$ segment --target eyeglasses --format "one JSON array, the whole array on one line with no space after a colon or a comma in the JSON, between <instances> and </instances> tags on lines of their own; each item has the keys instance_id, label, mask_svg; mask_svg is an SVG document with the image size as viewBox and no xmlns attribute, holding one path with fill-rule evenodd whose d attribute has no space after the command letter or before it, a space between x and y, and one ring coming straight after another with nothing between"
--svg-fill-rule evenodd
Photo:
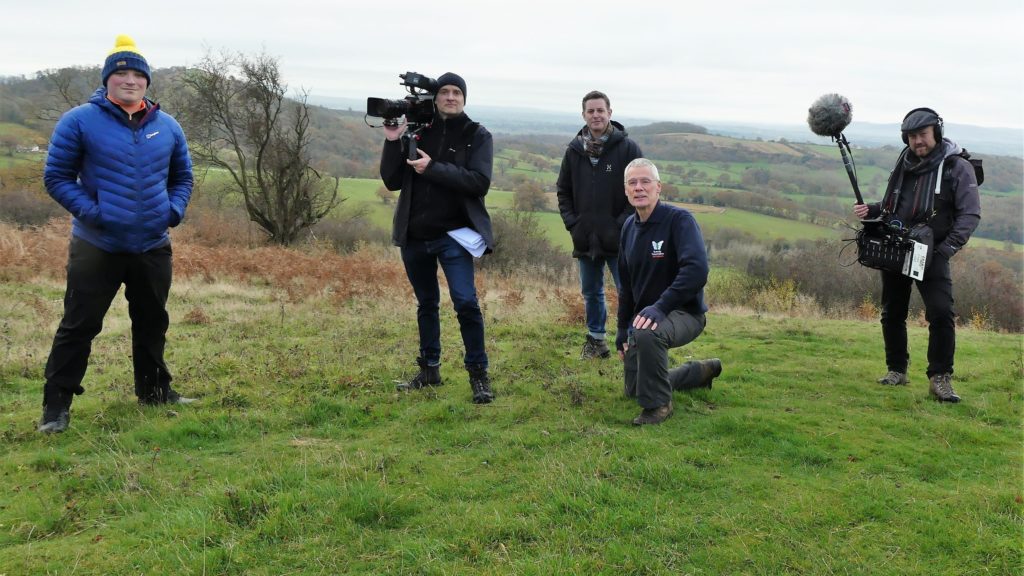
<instances>
[{"instance_id":1,"label":"eyeglasses","mask_svg":"<svg viewBox=\"0 0 1024 576\"><path fill-rule=\"evenodd\" d=\"M647 178L631 178L625 182L627 186L631 188L637 186L638 184L645 188L648 187L654 183L654 180Z\"/></svg>"}]
</instances>

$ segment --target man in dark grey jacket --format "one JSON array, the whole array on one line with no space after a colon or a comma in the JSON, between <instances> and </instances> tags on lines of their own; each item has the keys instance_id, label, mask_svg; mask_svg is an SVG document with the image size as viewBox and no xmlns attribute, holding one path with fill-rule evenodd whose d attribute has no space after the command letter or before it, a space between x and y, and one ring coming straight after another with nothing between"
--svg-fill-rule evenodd
<instances>
[{"instance_id":1,"label":"man in dark grey jacket","mask_svg":"<svg viewBox=\"0 0 1024 576\"><path fill-rule=\"evenodd\" d=\"M907 228L926 221L934 235L934 249L922 279L915 282L924 303L929 327L928 366L926 371L930 384L930 394L939 401L960 402L951 385L955 347L955 327L950 260L967 242L980 221L980 200L977 181L972 164L961 156L962 148L942 135L943 119L931 108L915 108L905 116L901 128L903 142L908 145L902 152L890 177L882 202L855 205L853 212L859 218L881 218L898 221ZM913 279L898 273L882 271L882 311L881 320L888 371L878 382L887 385L904 385L908 383L907 371L909 362L906 322Z\"/></svg>"},{"instance_id":2,"label":"man in dark grey jacket","mask_svg":"<svg viewBox=\"0 0 1024 576\"><path fill-rule=\"evenodd\" d=\"M585 306L587 333L581 358L608 358L610 352L605 340L607 315L604 286L604 270L607 265L618 290L621 286L616 264L619 233L628 215L632 212L623 190L623 175L626 164L642 155L639 146L629 138L622 125L611 120L612 112L608 96L597 90L584 95L582 103L585 125L567 147L557 181L557 194L560 214L573 242L573 255L578 261L581 290Z\"/></svg>"},{"instance_id":3,"label":"man in dark grey jacket","mask_svg":"<svg viewBox=\"0 0 1024 576\"><path fill-rule=\"evenodd\" d=\"M441 349L439 309L440 291L436 270L440 263L458 319L465 349L464 364L469 376L473 403L490 403L495 398L490 383L484 333L484 323L474 284L474 257L491 252L494 244L491 222L484 203L492 175L493 145L491 133L464 114L467 88L463 77L449 72L437 78L436 111L433 121L419 133L417 159L408 159L408 140L402 138L407 125L386 126L380 172L384 184L388 190L401 190L394 215L393 242L400 248L407 275L418 302L417 315L419 334L419 373L408 382L399 385L398 390L413 390L441 385L440 367Z\"/></svg>"}]
</instances>

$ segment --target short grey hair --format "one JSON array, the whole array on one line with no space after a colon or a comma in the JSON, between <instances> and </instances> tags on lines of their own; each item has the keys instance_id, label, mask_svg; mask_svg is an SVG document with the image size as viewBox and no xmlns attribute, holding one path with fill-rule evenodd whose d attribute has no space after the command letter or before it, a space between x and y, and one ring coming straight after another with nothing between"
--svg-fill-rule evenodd
<instances>
[{"instance_id":1,"label":"short grey hair","mask_svg":"<svg viewBox=\"0 0 1024 576\"><path fill-rule=\"evenodd\" d=\"M642 157L633 160L627 165L624 171L624 179L625 181L625 176L632 168L646 167L650 169L656 181L660 182L660 178L658 169L654 163L650 160Z\"/></svg>"}]
</instances>

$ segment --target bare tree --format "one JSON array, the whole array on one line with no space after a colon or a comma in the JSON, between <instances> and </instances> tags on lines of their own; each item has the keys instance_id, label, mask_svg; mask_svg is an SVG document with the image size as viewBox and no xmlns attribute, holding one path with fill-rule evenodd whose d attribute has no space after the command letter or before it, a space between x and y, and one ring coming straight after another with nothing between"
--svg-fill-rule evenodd
<instances>
[{"instance_id":1,"label":"bare tree","mask_svg":"<svg viewBox=\"0 0 1024 576\"><path fill-rule=\"evenodd\" d=\"M323 178L310 162L310 112L305 91L296 99L286 98L287 87L282 80L277 60L264 53L253 56L225 52L215 55L208 51L199 64L185 75L183 81L187 89L186 104L179 115L191 142L192 154L197 161L228 172L242 195L249 218L267 233L271 241L284 245L292 244L302 231L314 225L341 202L338 178Z\"/></svg>"},{"instance_id":2,"label":"bare tree","mask_svg":"<svg viewBox=\"0 0 1024 576\"><path fill-rule=\"evenodd\" d=\"M66 111L86 102L96 87L101 72L98 68L76 67L66 67L58 69L49 69L37 72L37 78L46 82L52 87L39 109L38 116L42 121L56 121Z\"/></svg>"}]
</instances>

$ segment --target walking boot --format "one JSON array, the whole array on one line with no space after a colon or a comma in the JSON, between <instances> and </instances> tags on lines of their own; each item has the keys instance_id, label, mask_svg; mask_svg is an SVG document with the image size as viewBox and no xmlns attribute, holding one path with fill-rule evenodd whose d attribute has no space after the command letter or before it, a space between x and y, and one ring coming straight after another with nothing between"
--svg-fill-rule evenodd
<instances>
[{"instance_id":1,"label":"walking boot","mask_svg":"<svg viewBox=\"0 0 1024 576\"><path fill-rule=\"evenodd\" d=\"M149 406L166 404L183 405L194 403L196 399L182 396L175 390L170 385L169 381L165 382L159 376L152 378L144 378L140 381L136 381L135 386L135 391L140 405Z\"/></svg>"},{"instance_id":2,"label":"walking boot","mask_svg":"<svg viewBox=\"0 0 1024 576\"><path fill-rule=\"evenodd\" d=\"M469 366L467 369L469 373L470 384L472 391L472 401L477 404L486 404L492 402L495 396L491 388L487 368L482 366Z\"/></svg>"},{"instance_id":3,"label":"walking boot","mask_svg":"<svg viewBox=\"0 0 1024 576\"><path fill-rule=\"evenodd\" d=\"M701 384L698 388L704 388L711 389L713 380L722 374L722 364L720 359L716 358L705 360L699 362L701 371Z\"/></svg>"},{"instance_id":4,"label":"walking boot","mask_svg":"<svg viewBox=\"0 0 1024 576\"><path fill-rule=\"evenodd\" d=\"M878 383L885 385L897 386L898 385L905 385L909 383L909 380L906 373L892 370L889 370L886 375L878 379Z\"/></svg>"},{"instance_id":5,"label":"walking boot","mask_svg":"<svg viewBox=\"0 0 1024 576\"><path fill-rule=\"evenodd\" d=\"M55 386L45 385L44 390L43 411L37 431L41 433L61 433L67 430L70 420L70 408L74 394L60 389Z\"/></svg>"},{"instance_id":6,"label":"walking boot","mask_svg":"<svg viewBox=\"0 0 1024 576\"><path fill-rule=\"evenodd\" d=\"M443 383L439 370L439 365L430 366L425 359L418 357L416 361L419 367L419 372L410 381L398 384L395 390L402 391L407 391L418 390L425 387L441 386Z\"/></svg>"},{"instance_id":7,"label":"walking boot","mask_svg":"<svg viewBox=\"0 0 1024 576\"><path fill-rule=\"evenodd\" d=\"M581 359L606 358L610 358L610 351L605 340L595 338L588 334L587 336L581 352Z\"/></svg>"},{"instance_id":8,"label":"walking boot","mask_svg":"<svg viewBox=\"0 0 1024 576\"><path fill-rule=\"evenodd\" d=\"M645 409L632 421L633 425L639 426L646 425L656 425L661 423L668 419L673 413L673 406L671 401L666 405L649 409Z\"/></svg>"},{"instance_id":9,"label":"walking boot","mask_svg":"<svg viewBox=\"0 0 1024 576\"><path fill-rule=\"evenodd\" d=\"M930 395L940 402L958 403L961 399L954 391L951 384L952 374L948 373L935 374L929 377L930 385Z\"/></svg>"}]
</instances>

